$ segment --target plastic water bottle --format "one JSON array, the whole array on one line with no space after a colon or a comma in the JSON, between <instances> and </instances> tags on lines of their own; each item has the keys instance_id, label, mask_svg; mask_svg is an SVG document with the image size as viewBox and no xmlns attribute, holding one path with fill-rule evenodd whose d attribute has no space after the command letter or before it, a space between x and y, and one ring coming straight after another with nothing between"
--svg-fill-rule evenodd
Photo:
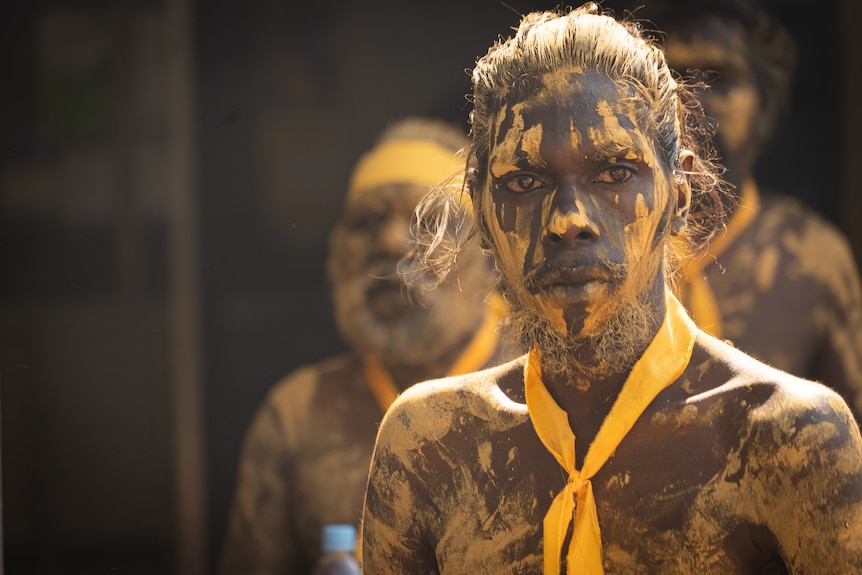
<instances>
[{"instance_id":1,"label":"plastic water bottle","mask_svg":"<svg viewBox=\"0 0 862 575\"><path fill-rule=\"evenodd\" d=\"M353 525L345 524L328 524L322 528L322 555L317 562L311 575L360 575L361 571L355 556L357 533L356 529Z\"/></svg>"}]
</instances>

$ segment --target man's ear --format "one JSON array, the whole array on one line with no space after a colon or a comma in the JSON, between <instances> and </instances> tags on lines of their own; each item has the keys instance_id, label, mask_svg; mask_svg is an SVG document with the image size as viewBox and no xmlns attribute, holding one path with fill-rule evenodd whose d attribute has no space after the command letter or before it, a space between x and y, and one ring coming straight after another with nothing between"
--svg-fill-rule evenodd
<instances>
[{"instance_id":1,"label":"man's ear","mask_svg":"<svg viewBox=\"0 0 862 575\"><path fill-rule=\"evenodd\" d=\"M473 211L473 215L479 235L480 248L484 250L494 250L490 239L490 235L488 231L479 208L480 202L480 192L478 178L478 171L474 166L467 170L465 184L469 193L472 203Z\"/></svg>"},{"instance_id":2,"label":"man's ear","mask_svg":"<svg viewBox=\"0 0 862 575\"><path fill-rule=\"evenodd\" d=\"M478 188L478 171L475 167L467 168L466 175L466 186L474 206L476 205L478 199L477 194L479 193Z\"/></svg>"},{"instance_id":3,"label":"man's ear","mask_svg":"<svg viewBox=\"0 0 862 575\"><path fill-rule=\"evenodd\" d=\"M685 229L691 204L691 188L688 177L688 173L692 170L694 159L694 153L689 150L684 150L680 153L677 167L674 174L674 185L677 193L676 198L676 206L672 228L673 233L677 235Z\"/></svg>"}]
</instances>

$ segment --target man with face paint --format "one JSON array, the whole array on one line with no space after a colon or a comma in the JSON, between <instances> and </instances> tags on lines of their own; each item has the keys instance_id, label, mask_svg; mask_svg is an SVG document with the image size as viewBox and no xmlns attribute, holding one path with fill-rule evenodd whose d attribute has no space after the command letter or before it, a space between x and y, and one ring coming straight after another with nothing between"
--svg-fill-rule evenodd
<instances>
[{"instance_id":1,"label":"man with face paint","mask_svg":"<svg viewBox=\"0 0 862 575\"><path fill-rule=\"evenodd\" d=\"M660 48L631 23L602 14L595 3L577 9L527 14L511 38L495 43L473 68L472 143L467 173L481 243L495 253L510 308L510 329L523 346L525 355L493 369L421 383L401 394L384 418L375 444L363 513L362 554L363 574L658 574L706 575L782 573L848 574L862 572L862 438L847 403L829 387L770 367L697 328L670 288L673 270L711 238L722 223L722 191L714 169L700 154L691 117L696 105L685 85L675 81ZM422 203L417 233L427 243L433 266L441 266L435 221L446 221L446 204L431 195Z\"/></svg>"},{"instance_id":2,"label":"man with face paint","mask_svg":"<svg viewBox=\"0 0 862 575\"><path fill-rule=\"evenodd\" d=\"M761 360L780 369L827 384L842 395L862 422L862 290L854 256L846 238L836 226L796 199L757 186L753 171L779 120L788 105L795 63L795 43L779 19L752 0L654 0L644 5L638 0L634 16L660 29L669 65L683 76L697 75L706 88L697 91L707 117L715 126L715 142L721 162L727 169L724 177L734 188L737 201L725 231L716 236L705 255L692 261L682 271L679 295L699 326Z\"/></svg>"},{"instance_id":3,"label":"man with face paint","mask_svg":"<svg viewBox=\"0 0 862 575\"><path fill-rule=\"evenodd\" d=\"M426 118L407 118L388 127L375 146L360 159L353 172L342 215L331 235L328 274L332 284L337 324L351 351L335 358L301 368L276 384L256 413L244 440L238 468L237 484L220 565L221 574L309 574L319 554L321 529L325 523L359 523L370 457L378 425L387 407L402 390L421 380L472 371L511 359L515 350L497 329L505 307L494 288L496 279L491 258L476 247L462 251L451 276L434 291L408 292L395 269L411 244L409 224L417 203L429 188L463 172L464 159L455 153L470 144L465 134L447 123ZM459 176L444 188L451 202L460 203L463 179Z\"/></svg>"}]
</instances>

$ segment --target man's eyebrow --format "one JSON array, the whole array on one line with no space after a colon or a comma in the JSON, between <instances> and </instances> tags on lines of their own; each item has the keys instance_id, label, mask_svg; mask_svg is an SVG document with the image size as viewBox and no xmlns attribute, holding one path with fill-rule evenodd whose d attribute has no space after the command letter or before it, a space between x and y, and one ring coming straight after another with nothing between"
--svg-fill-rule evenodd
<instances>
[{"instance_id":1,"label":"man's eyebrow","mask_svg":"<svg viewBox=\"0 0 862 575\"><path fill-rule=\"evenodd\" d=\"M590 159L594 162L604 162L613 159L621 160L626 159L634 161L639 161L643 159L645 153L637 146L626 144L622 144L618 142L608 142L601 145L591 154Z\"/></svg>"},{"instance_id":2,"label":"man's eyebrow","mask_svg":"<svg viewBox=\"0 0 862 575\"><path fill-rule=\"evenodd\" d=\"M523 151L519 151L513 154L502 157L497 157L492 159L490 163L493 172L504 172L509 169L522 169L539 168L543 167L545 163L534 158L529 154Z\"/></svg>"}]
</instances>

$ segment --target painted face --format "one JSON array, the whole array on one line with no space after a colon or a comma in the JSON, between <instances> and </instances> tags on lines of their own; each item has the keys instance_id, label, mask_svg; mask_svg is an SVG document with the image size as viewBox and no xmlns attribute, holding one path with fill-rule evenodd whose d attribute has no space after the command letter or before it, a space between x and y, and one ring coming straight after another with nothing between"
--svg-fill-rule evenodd
<instances>
[{"instance_id":1,"label":"painted face","mask_svg":"<svg viewBox=\"0 0 862 575\"><path fill-rule=\"evenodd\" d=\"M707 75L705 79L709 86L698 94L707 116L718 125L715 142L731 181L739 183L750 174L759 153L762 137L758 134L762 101L755 81L754 71L748 57L749 50L744 29L737 23L709 14L697 18L680 27L677 31L669 34L665 49L669 65L683 75L698 69Z\"/></svg>"},{"instance_id":2,"label":"painted face","mask_svg":"<svg viewBox=\"0 0 862 575\"><path fill-rule=\"evenodd\" d=\"M475 329L484 312L482 301L491 280L489 262L478 250L468 251L459 261L458 273L433 291L409 294L397 273L397 264L410 248L410 223L414 208L427 189L422 186L395 184L369 190L349 199L342 220L332 233L329 267L337 322L345 339L359 351L398 364L424 363L449 351Z\"/></svg>"},{"instance_id":3,"label":"painted face","mask_svg":"<svg viewBox=\"0 0 862 575\"><path fill-rule=\"evenodd\" d=\"M633 101L625 90L607 77L591 70L565 69L544 76L526 96L507 96L495 118L490 137L489 171L481 205L503 276L521 305L548 320L560 334L577 338L597 336L627 301L635 300L652 290L660 296L663 289L663 243L677 199L672 202L670 181L659 164L651 141L637 124Z\"/></svg>"}]
</instances>

